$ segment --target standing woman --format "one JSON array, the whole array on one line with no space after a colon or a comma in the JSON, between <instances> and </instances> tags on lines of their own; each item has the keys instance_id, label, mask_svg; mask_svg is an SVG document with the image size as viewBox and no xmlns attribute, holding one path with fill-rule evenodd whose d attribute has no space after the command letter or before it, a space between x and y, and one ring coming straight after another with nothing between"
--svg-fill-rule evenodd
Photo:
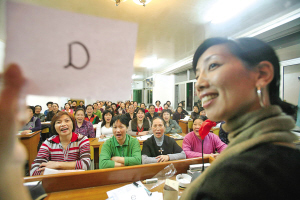
<instances>
[{"instance_id":1,"label":"standing woman","mask_svg":"<svg viewBox=\"0 0 300 200\"><path fill-rule=\"evenodd\" d=\"M167 110L163 110L162 113L163 118L166 123L166 128L165 133L182 133L182 129L181 128L176 121L171 119L171 112L168 108Z\"/></svg>"},{"instance_id":2,"label":"standing woman","mask_svg":"<svg viewBox=\"0 0 300 200\"><path fill-rule=\"evenodd\" d=\"M207 136L204 138L203 143L202 143L202 140L200 136L200 132L199 131L202 124L208 118L205 116L199 116L199 117L193 120L193 131L189 133L184 137L183 142L182 148L186 154L187 158L202 157L202 144L203 144L203 152L205 157L207 157L212 154L215 154L216 150L219 153L226 149L227 145L223 142L222 142L218 136L211 132L209 132Z\"/></svg>"},{"instance_id":3,"label":"standing woman","mask_svg":"<svg viewBox=\"0 0 300 200\"><path fill-rule=\"evenodd\" d=\"M95 138L95 132L93 126L94 125L90 122L85 120L84 117L85 119L84 109L82 108L77 108L75 112L75 130L74 132L88 137L89 138Z\"/></svg>"},{"instance_id":4,"label":"standing woman","mask_svg":"<svg viewBox=\"0 0 300 200\"><path fill-rule=\"evenodd\" d=\"M185 159L186 157L185 153L182 149L176 142L174 139L164 135L165 129L165 121L161 118L156 116L153 120L152 127L153 135L145 141L143 142L142 159L142 164L145 164L161 162L166 162L170 160L174 160Z\"/></svg>"},{"instance_id":5,"label":"standing woman","mask_svg":"<svg viewBox=\"0 0 300 200\"><path fill-rule=\"evenodd\" d=\"M73 115L74 115L74 112L71 108L70 110L71 105L69 103L65 103L64 108L65 109L61 110L69 113Z\"/></svg>"},{"instance_id":6,"label":"standing woman","mask_svg":"<svg viewBox=\"0 0 300 200\"><path fill-rule=\"evenodd\" d=\"M98 124L100 120L98 116L93 114L93 112L94 110L92 105L90 104L86 106L86 111L85 120L91 122L93 124Z\"/></svg>"},{"instance_id":7,"label":"standing woman","mask_svg":"<svg viewBox=\"0 0 300 200\"><path fill-rule=\"evenodd\" d=\"M137 108L137 113L136 118L135 118L130 121L129 122L128 132L127 133L132 136L141 136L149 134L152 134L151 125L151 121L146 118L145 117L145 110L142 108Z\"/></svg>"},{"instance_id":8,"label":"standing woman","mask_svg":"<svg viewBox=\"0 0 300 200\"><path fill-rule=\"evenodd\" d=\"M160 106L161 103L158 99L155 103L155 112L160 113L161 113L163 109L162 106Z\"/></svg>"},{"instance_id":9,"label":"standing woman","mask_svg":"<svg viewBox=\"0 0 300 200\"><path fill-rule=\"evenodd\" d=\"M98 123L97 126L96 133L96 137L99 138L99 137L103 139L103 138L107 137L111 137L113 135L112 122L113 112L109 110L105 110L103 113L103 121Z\"/></svg>"},{"instance_id":10,"label":"standing woman","mask_svg":"<svg viewBox=\"0 0 300 200\"><path fill-rule=\"evenodd\" d=\"M274 51L269 45L255 38L241 38L234 40L223 38L212 38L204 41L198 48L194 56L193 65L197 80L195 88L209 119L216 121L226 121L223 127L224 131L229 132L228 138L230 142L228 146L208 168L195 180L191 184L182 195L182 199L231 199L295 199L298 195L299 185L300 153L293 142L299 139L290 131L296 126L293 118L285 114L294 114L294 107L284 102L279 98L280 68L279 60Z\"/></svg>"},{"instance_id":11,"label":"standing woman","mask_svg":"<svg viewBox=\"0 0 300 200\"><path fill-rule=\"evenodd\" d=\"M75 120L73 116L66 112L58 112L53 118L51 122L51 128L55 135L49 138L41 145L40 149L36 158L32 164L32 168L30 172L31 176L39 175L43 175L45 168L48 168L60 170L69 170L80 169L87 170L90 165L90 145L89 141L87 137L74 132L75 128Z\"/></svg>"},{"instance_id":12,"label":"standing woman","mask_svg":"<svg viewBox=\"0 0 300 200\"><path fill-rule=\"evenodd\" d=\"M99 169L110 168L128 166L137 165L141 165L141 152L140 145L138 140L126 134L128 125L128 121L126 116L122 115L118 115L113 118L113 137L107 140L103 145L100 156L99 163Z\"/></svg>"}]
</instances>

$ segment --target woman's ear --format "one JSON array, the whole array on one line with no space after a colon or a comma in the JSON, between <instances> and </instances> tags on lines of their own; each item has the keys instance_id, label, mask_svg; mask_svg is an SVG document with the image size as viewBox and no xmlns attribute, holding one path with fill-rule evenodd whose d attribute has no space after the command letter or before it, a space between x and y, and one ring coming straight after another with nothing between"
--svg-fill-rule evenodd
<instances>
[{"instance_id":1,"label":"woman's ear","mask_svg":"<svg viewBox=\"0 0 300 200\"><path fill-rule=\"evenodd\" d=\"M257 72L259 73L256 83L256 86L259 87L264 88L273 80L274 76L274 68L272 64L268 61L263 61L258 64Z\"/></svg>"}]
</instances>

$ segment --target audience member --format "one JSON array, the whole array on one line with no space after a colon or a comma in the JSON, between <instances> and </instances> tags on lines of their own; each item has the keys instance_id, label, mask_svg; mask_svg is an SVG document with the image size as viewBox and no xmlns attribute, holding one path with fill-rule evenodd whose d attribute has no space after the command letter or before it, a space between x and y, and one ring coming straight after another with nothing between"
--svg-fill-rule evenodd
<instances>
[{"instance_id":1,"label":"audience member","mask_svg":"<svg viewBox=\"0 0 300 200\"><path fill-rule=\"evenodd\" d=\"M202 139L201 139L199 131L202 124L207 118L208 117L203 116L199 116L199 118L194 119L193 122L193 131L189 133L184 137L183 144L183 150L185 151L187 158L202 157ZM221 153L228 146L223 142L222 142L218 136L211 132L209 132L207 136L204 139L203 145L204 143L203 150L204 156L207 157L211 154L215 154L215 152Z\"/></svg>"},{"instance_id":2,"label":"audience member","mask_svg":"<svg viewBox=\"0 0 300 200\"><path fill-rule=\"evenodd\" d=\"M199 108L196 104L193 109L193 112L191 113L191 117L193 120L199 117L200 113Z\"/></svg>"},{"instance_id":3,"label":"audience member","mask_svg":"<svg viewBox=\"0 0 300 200\"><path fill-rule=\"evenodd\" d=\"M65 103L64 108L62 111L67 112L73 115L74 115L74 111L71 109L69 108L71 107L69 103Z\"/></svg>"},{"instance_id":4,"label":"audience member","mask_svg":"<svg viewBox=\"0 0 300 200\"><path fill-rule=\"evenodd\" d=\"M47 121L51 121L53 116L57 113L60 112L59 107L60 106L56 103L53 103L52 106L52 111L48 112L46 119Z\"/></svg>"},{"instance_id":5,"label":"audience member","mask_svg":"<svg viewBox=\"0 0 300 200\"><path fill-rule=\"evenodd\" d=\"M168 109L170 109L173 114L174 110L172 106L171 107L171 102L169 101L165 102L168 104Z\"/></svg>"},{"instance_id":6,"label":"audience member","mask_svg":"<svg viewBox=\"0 0 300 200\"><path fill-rule=\"evenodd\" d=\"M132 136L141 136L149 134L152 134L151 125L151 121L146 118L145 117L145 112L143 108L138 108L137 111L136 118L132 119L129 123L129 127L128 128L127 133Z\"/></svg>"},{"instance_id":7,"label":"audience member","mask_svg":"<svg viewBox=\"0 0 300 200\"><path fill-rule=\"evenodd\" d=\"M103 121L98 123L97 126L96 133L96 137L99 138L111 137L113 135L112 122L113 112L108 110L105 110L103 113Z\"/></svg>"},{"instance_id":8,"label":"audience member","mask_svg":"<svg viewBox=\"0 0 300 200\"><path fill-rule=\"evenodd\" d=\"M155 103L155 112L160 113L161 113L163 109L160 105L161 103L158 99Z\"/></svg>"},{"instance_id":9,"label":"audience member","mask_svg":"<svg viewBox=\"0 0 300 200\"><path fill-rule=\"evenodd\" d=\"M185 159L186 157L185 153L184 152L180 146L178 145L174 139L164 135L165 129L165 122L162 118L158 117L155 117L152 122L152 127L153 135L145 141L143 142L142 157L142 164L154 163L161 162L166 162L170 160L174 160Z\"/></svg>"},{"instance_id":10,"label":"audience member","mask_svg":"<svg viewBox=\"0 0 300 200\"><path fill-rule=\"evenodd\" d=\"M66 112L57 112L51 122L51 128L55 135L46 140L42 145L40 149L36 158L32 164L32 168L30 172L31 176L39 175L43 175L45 168L48 168L60 170L67 170L82 169L87 170L90 165L90 145L89 141L87 137L79 134L74 133L75 127L75 120L73 116Z\"/></svg>"},{"instance_id":11,"label":"audience member","mask_svg":"<svg viewBox=\"0 0 300 200\"><path fill-rule=\"evenodd\" d=\"M77 101L73 100L71 106L72 104L71 109L75 112L77 108Z\"/></svg>"},{"instance_id":12,"label":"audience member","mask_svg":"<svg viewBox=\"0 0 300 200\"><path fill-rule=\"evenodd\" d=\"M179 106L182 107L182 113L186 115L189 115L187 111L185 110L182 102L178 103L178 108Z\"/></svg>"},{"instance_id":13,"label":"audience member","mask_svg":"<svg viewBox=\"0 0 300 200\"><path fill-rule=\"evenodd\" d=\"M199 110L200 112L201 117L202 116L206 116L206 112L204 108L202 107L201 106Z\"/></svg>"},{"instance_id":14,"label":"audience member","mask_svg":"<svg viewBox=\"0 0 300 200\"><path fill-rule=\"evenodd\" d=\"M183 108L180 106L179 105L177 109L173 115L173 120L174 120L178 123L180 119L184 119L185 118L185 114L183 112Z\"/></svg>"},{"instance_id":15,"label":"audience member","mask_svg":"<svg viewBox=\"0 0 300 200\"><path fill-rule=\"evenodd\" d=\"M32 116L37 117L39 118L41 122L44 122L46 117L42 112L41 114L42 107L40 105L36 105L34 111L34 115Z\"/></svg>"},{"instance_id":16,"label":"audience member","mask_svg":"<svg viewBox=\"0 0 300 200\"><path fill-rule=\"evenodd\" d=\"M100 120L98 116L93 114L93 112L94 110L92 105L90 104L86 106L86 111L85 120L91 122L93 124L98 124Z\"/></svg>"},{"instance_id":17,"label":"audience member","mask_svg":"<svg viewBox=\"0 0 300 200\"><path fill-rule=\"evenodd\" d=\"M81 108L85 110L86 108L84 104L84 101L80 101L78 106L77 107L77 108Z\"/></svg>"},{"instance_id":18,"label":"audience member","mask_svg":"<svg viewBox=\"0 0 300 200\"><path fill-rule=\"evenodd\" d=\"M166 124L165 134L166 133L182 133L182 129L181 128L175 120L170 119L171 117L171 112L168 108L168 110L163 110L162 113L163 118Z\"/></svg>"},{"instance_id":19,"label":"audience member","mask_svg":"<svg viewBox=\"0 0 300 200\"><path fill-rule=\"evenodd\" d=\"M100 121L102 120L102 112L98 109L98 105L99 104L95 103L93 105L93 114L97 116L98 116Z\"/></svg>"},{"instance_id":20,"label":"audience member","mask_svg":"<svg viewBox=\"0 0 300 200\"><path fill-rule=\"evenodd\" d=\"M28 114L27 123L23 126L21 130L22 130L21 134L23 135L40 130L41 130L41 122L39 118L38 117L34 117L33 115L34 111L34 107L30 106L28 106L27 109Z\"/></svg>"},{"instance_id":21,"label":"audience member","mask_svg":"<svg viewBox=\"0 0 300 200\"><path fill-rule=\"evenodd\" d=\"M126 109L125 104L126 103L122 102L121 101L120 106L118 110L119 114L126 114Z\"/></svg>"},{"instance_id":22,"label":"audience member","mask_svg":"<svg viewBox=\"0 0 300 200\"><path fill-rule=\"evenodd\" d=\"M47 102L47 104L46 104L48 108L49 109L45 110L44 115L47 116L47 115L51 110L52 112L52 106L53 102Z\"/></svg>"},{"instance_id":23,"label":"audience member","mask_svg":"<svg viewBox=\"0 0 300 200\"><path fill-rule=\"evenodd\" d=\"M157 112L155 112L155 106L153 105L149 105L149 112L145 114L145 117L149 120L150 120L151 123L153 121L151 120L155 117L158 117L159 116Z\"/></svg>"},{"instance_id":24,"label":"audience member","mask_svg":"<svg viewBox=\"0 0 300 200\"><path fill-rule=\"evenodd\" d=\"M86 121L85 119L85 115L84 110L85 109L77 107L76 111L75 112L75 130L74 132L88 137L89 138L95 138L95 132L93 126L93 125L90 121Z\"/></svg>"},{"instance_id":25,"label":"audience member","mask_svg":"<svg viewBox=\"0 0 300 200\"><path fill-rule=\"evenodd\" d=\"M145 103L141 103L140 106L141 109L142 107L145 111L145 113L148 113L148 110L146 108Z\"/></svg>"},{"instance_id":26,"label":"audience member","mask_svg":"<svg viewBox=\"0 0 300 200\"><path fill-rule=\"evenodd\" d=\"M100 169L126 166L139 165L141 164L141 152L140 145L138 140L126 134L127 129L128 125L128 120L126 116L122 115L118 115L113 118L113 137L107 140L103 145L101 151L99 163L99 167Z\"/></svg>"},{"instance_id":27,"label":"audience member","mask_svg":"<svg viewBox=\"0 0 300 200\"><path fill-rule=\"evenodd\" d=\"M133 105L129 105L128 111L129 112L124 115L127 117L128 121L132 120L132 119L136 118L136 113L134 113L134 106Z\"/></svg>"}]
</instances>

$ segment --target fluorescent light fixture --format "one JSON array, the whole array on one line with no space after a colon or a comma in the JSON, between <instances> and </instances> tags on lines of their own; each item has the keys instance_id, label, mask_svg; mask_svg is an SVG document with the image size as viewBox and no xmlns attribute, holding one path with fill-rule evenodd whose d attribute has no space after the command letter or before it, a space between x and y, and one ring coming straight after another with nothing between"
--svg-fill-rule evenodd
<instances>
[{"instance_id":1,"label":"fluorescent light fixture","mask_svg":"<svg viewBox=\"0 0 300 200\"><path fill-rule=\"evenodd\" d=\"M140 66L147 68L155 68L160 66L165 60L166 59L157 59L157 56L150 56L152 57L145 58L141 64Z\"/></svg>"},{"instance_id":2,"label":"fluorescent light fixture","mask_svg":"<svg viewBox=\"0 0 300 200\"><path fill-rule=\"evenodd\" d=\"M214 24L221 23L222 23L231 19L240 13L244 11L244 10L258 0L220 0L215 4L214 4L212 8L207 12L206 16L206 20L209 21Z\"/></svg>"},{"instance_id":3,"label":"fluorescent light fixture","mask_svg":"<svg viewBox=\"0 0 300 200\"><path fill-rule=\"evenodd\" d=\"M150 0L148 0L142 1L142 4L140 0L133 0L133 2L139 5L144 5L143 2L146 4L147 4L152 1Z\"/></svg>"}]
</instances>

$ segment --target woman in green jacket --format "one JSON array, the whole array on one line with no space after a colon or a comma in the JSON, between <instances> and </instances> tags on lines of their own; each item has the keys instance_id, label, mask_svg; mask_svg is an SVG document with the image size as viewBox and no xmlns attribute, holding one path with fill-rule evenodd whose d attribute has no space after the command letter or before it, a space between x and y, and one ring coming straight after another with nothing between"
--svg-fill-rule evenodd
<instances>
[{"instance_id":1,"label":"woman in green jacket","mask_svg":"<svg viewBox=\"0 0 300 200\"><path fill-rule=\"evenodd\" d=\"M141 164L141 152L140 145L138 140L126 134L128 126L128 118L124 115L118 115L113 118L113 137L108 140L104 143L100 154L99 167L100 169L109 168L128 166L137 165Z\"/></svg>"}]
</instances>

